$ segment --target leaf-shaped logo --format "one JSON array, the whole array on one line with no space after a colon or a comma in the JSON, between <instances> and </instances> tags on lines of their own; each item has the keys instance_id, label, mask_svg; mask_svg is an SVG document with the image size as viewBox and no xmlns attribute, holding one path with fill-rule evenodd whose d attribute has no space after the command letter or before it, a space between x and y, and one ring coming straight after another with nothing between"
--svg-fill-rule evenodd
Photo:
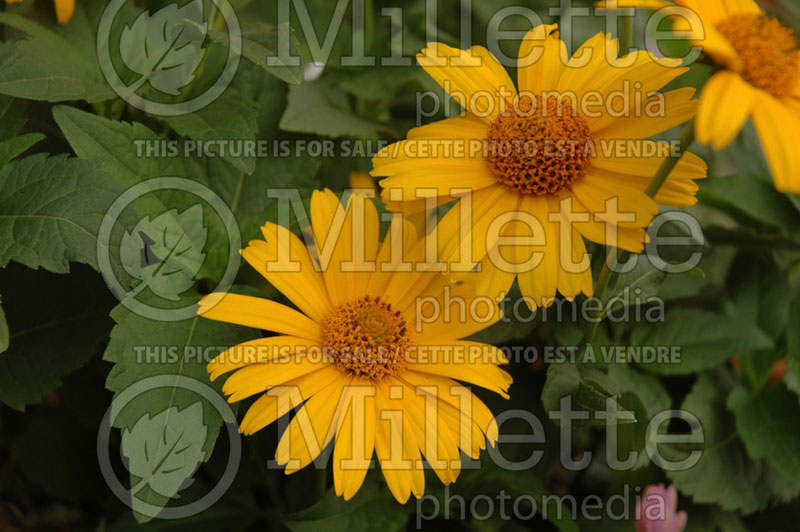
<instances>
[{"instance_id":1,"label":"leaf-shaped logo","mask_svg":"<svg viewBox=\"0 0 800 532\"><path fill-rule=\"evenodd\" d=\"M207 230L203 225L203 212L202 205L198 204L181 213L174 209L163 213L152 220L147 216L140 221L132 231L123 233L120 249L121 262L125 270L133 277L143 282L135 290L136 294L147 286L156 295L165 299L176 301L180 299L180 294L192 287L195 281L195 276L202 266L206 255L202 251L207 239Z\"/></svg>"},{"instance_id":2,"label":"leaf-shaped logo","mask_svg":"<svg viewBox=\"0 0 800 532\"><path fill-rule=\"evenodd\" d=\"M151 15L149 11L143 12L131 26L124 27L120 42L120 51L122 59L127 67L142 77L128 89L132 92L148 81L157 90L172 95L179 95L181 89L193 80L195 71L205 54L203 45L207 32L207 24L203 19L203 7L202 0L195 0L179 8L177 4L170 4ZM188 29L188 23L192 23L192 30Z\"/></svg>"},{"instance_id":3,"label":"leaf-shaped logo","mask_svg":"<svg viewBox=\"0 0 800 532\"><path fill-rule=\"evenodd\" d=\"M179 492L191 483L186 483L205 456L203 449L206 440L208 429L203 420L203 408L202 401L198 401L180 411L175 405L151 417L149 413L141 417L130 430L125 429L122 434L122 452L128 459L128 470L132 477L132 494L140 493L147 488L165 498L175 498Z\"/></svg>"}]
</instances>

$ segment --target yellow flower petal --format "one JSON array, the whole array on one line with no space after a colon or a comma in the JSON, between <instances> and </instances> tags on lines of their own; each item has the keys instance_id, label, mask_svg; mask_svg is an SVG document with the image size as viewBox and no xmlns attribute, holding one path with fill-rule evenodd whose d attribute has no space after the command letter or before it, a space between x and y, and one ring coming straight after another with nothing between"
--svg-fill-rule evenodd
<instances>
[{"instance_id":1,"label":"yellow flower petal","mask_svg":"<svg viewBox=\"0 0 800 532\"><path fill-rule=\"evenodd\" d=\"M59 24L64 25L68 23L71 18L73 14L75 6L75 0L54 0L56 15L57 20Z\"/></svg>"},{"instance_id":2,"label":"yellow flower petal","mask_svg":"<svg viewBox=\"0 0 800 532\"><path fill-rule=\"evenodd\" d=\"M741 130L748 118L755 101L756 91L736 73L729 71L722 71L715 74L705 85L701 97L701 102L696 121L696 129L697 141L704 145L710 144L715 150L722 150L730 144Z\"/></svg>"},{"instance_id":3,"label":"yellow flower petal","mask_svg":"<svg viewBox=\"0 0 800 532\"><path fill-rule=\"evenodd\" d=\"M765 93L761 92L758 96L758 100L753 107L753 119L769 164L776 187L779 191L790 193L800 193L800 132L800 117L796 111L791 111L780 101Z\"/></svg>"},{"instance_id":4,"label":"yellow flower petal","mask_svg":"<svg viewBox=\"0 0 800 532\"><path fill-rule=\"evenodd\" d=\"M466 50L459 50L440 43L431 43L416 56L420 66L462 106L469 114L485 120L490 121L505 109L516 95L516 88L504 68L490 52L482 47L476 46Z\"/></svg>"},{"instance_id":5,"label":"yellow flower petal","mask_svg":"<svg viewBox=\"0 0 800 532\"><path fill-rule=\"evenodd\" d=\"M330 385L336 380L342 378L342 373L333 366L329 365L318 370L287 382L280 386L275 388L259 397L250 407L240 424L240 432L246 435L251 435L272 423L299 405L293 403L290 399L294 393L301 402L307 400Z\"/></svg>"},{"instance_id":6,"label":"yellow flower petal","mask_svg":"<svg viewBox=\"0 0 800 532\"><path fill-rule=\"evenodd\" d=\"M276 461L281 465L286 465L286 474L292 473L306 466L315 459L333 438L337 431L338 418L335 414L342 408L343 389L350 379L341 376L309 399L297 413L280 438L275 456Z\"/></svg>"},{"instance_id":7,"label":"yellow flower petal","mask_svg":"<svg viewBox=\"0 0 800 532\"><path fill-rule=\"evenodd\" d=\"M560 38L557 24L540 25L530 30L523 38L518 54L518 67L517 74L520 93L531 93L539 96L543 90L550 90L556 85L562 73L569 58L565 44Z\"/></svg>"},{"instance_id":8,"label":"yellow flower petal","mask_svg":"<svg viewBox=\"0 0 800 532\"><path fill-rule=\"evenodd\" d=\"M243 367L256 364L263 364L287 356L296 352L297 348L306 349L320 347L319 343L303 338L282 335L255 339L232 347L222 352L209 363L207 367L212 381L224 374Z\"/></svg>"},{"instance_id":9,"label":"yellow flower petal","mask_svg":"<svg viewBox=\"0 0 800 532\"><path fill-rule=\"evenodd\" d=\"M213 293L200 300L198 314L205 318L252 327L313 340L318 342L323 340L323 333L322 326L299 312L284 305L266 299L229 293L229 294Z\"/></svg>"},{"instance_id":10,"label":"yellow flower petal","mask_svg":"<svg viewBox=\"0 0 800 532\"><path fill-rule=\"evenodd\" d=\"M637 114L632 110L629 116L615 120L599 130L593 132L593 138L598 142L602 139L645 139L661 133L686 122L695 116L698 108L698 102L692 99L696 91L694 88L683 88L649 98L644 104L642 112ZM663 116L651 116L644 109L655 109L656 101L659 108L664 110Z\"/></svg>"},{"instance_id":11,"label":"yellow flower petal","mask_svg":"<svg viewBox=\"0 0 800 532\"><path fill-rule=\"evenodd\" d=\"M269 222L261 229L265 240L253 240L242 252L243 258L278 290L284 294L307 315L320 323L332 308L321 272L316 271L305 244L287 228Z\"/></svg>"}]
</instances>

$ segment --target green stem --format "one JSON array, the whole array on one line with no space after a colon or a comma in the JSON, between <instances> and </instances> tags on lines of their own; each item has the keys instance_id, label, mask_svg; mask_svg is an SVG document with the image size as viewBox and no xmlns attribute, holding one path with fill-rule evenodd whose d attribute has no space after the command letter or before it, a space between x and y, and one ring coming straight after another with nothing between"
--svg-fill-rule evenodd
<instances>
[{"instance_id":1,"label":"green stem","mask_svg":"<svg viewBox=\"0 0 800 532\"><path fill-rule=\"evenodd\" d=\"M625 56L630 52L633 41L633 25L634 19L631 13L629 16L622 16L622 25L619 31L619 50L620 56Z\"/></svg>"},{"instance_id":2,"label":"green stem","mask_svg":"<svg viewBox=\"0 0 800 532\"><path fill-rule=\"evenodd\" d=\"M668 158L663 162L658 171L651 181L644 193L650 197L654 198L666 180L678 163L682 157L688 150L694 142L695 138L695 133L694 122L692 119L685 127L679 139L679 146L680 152L678 156Z\"/></svg>"},{"instance_id":3,"label":"green stem","mask_svg":"<svg viewBox=\"0 0 800 532\"><path fill-rule=\"evenodd\" d=\"M319 501L323 499L327 491L327 468L319 468L315 470L315 487L314 500Z\"/></svg>"},{"instance_id":4,"label":"green stem","mask_svg":"<svg viewBox=\"0 0 800 532\"><path fill-rule=\"evenodd\" d=\"M374 19L374 9L373 0L365 0L364 19L365 36L364 36L366 52L371 52L373 43L374 33L373 27Z\"/></svg>"},{"instance_id":5,"label":"green stem","mask_svg":"<svg viewBox=\"0 0 800 532\"><path fill-rule=\"evenodd\" d=\"M645 190L645 194L650 198L654 198L682 157L692 145L695 139L694 121L690 121L685 127L679 139L679 155L665 159ZM602 301L609 285L614 286L619 273L616 269L617 264L627 259L628 254L625 250L611 249L599 274L593 296ZM603 309L599 315L595 316L590 322L582 342L584 351L594 337L604 313Z\"/></svg>"}]
</instances>

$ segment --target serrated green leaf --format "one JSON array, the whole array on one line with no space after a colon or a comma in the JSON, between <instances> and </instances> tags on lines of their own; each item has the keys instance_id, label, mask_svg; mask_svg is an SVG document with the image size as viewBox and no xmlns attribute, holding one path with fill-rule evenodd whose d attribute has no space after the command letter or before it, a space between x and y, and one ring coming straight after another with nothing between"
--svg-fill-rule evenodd
<instances>
[{"instance_id":1,"label":"serrated green leaf","mask_svg":"<svg viewBox=\"0 0 800 532\"><path fill-rule=\"evenodd\" d=\"M286 516L283 523L292 532L313 532L321 530L328 532L351 532L356 530L364 532L392 532L404 529L408 518L408 510L396 502L376 477L374 473L366 478L364 485L351 500L346 501L331 490L318 502L305 510Z\"/></svg>"},{"instance_id":2,"label":"serrated green leaf","mask_svg":"<svg viewBox=\"0 0 800 532\"><path fill-rule=\"evenodd\" d=\"M680 360L671 360L643 361L640 365L649 371L662 374L686 374L713 367L739 354L770 349L775 346L772 339L751 322L699 309L677 309L667 312L664 322L639 324L631 333L631 345L640 347L671 348L680 347Z\"/></svg>"},{"instance_id":3,"label":"serrated green leaf","mask_svg":"<svg viewBox=\"0 0 800 532\"><path fill-rule=\"evenodd\" d=\"M94 47L86 48L86 41L93 44L95 32L91 30L82 6L78 3L70 23L71 29L59 32L48 29L34 21L11 13L0 13L0 22L29 34L28 38L13 42L5 42L0 50L0 93L26 99L41 100L53 102L75 100L93 102L111 99L116 95L102 77L94 52Z\"/></svg>"},{"instance_id":4,"label":"serrated green leaf","mask_svg":"<svg viewBox=\"0 0 800 532\"><path fill-rule=\"evenodd\" d=\"M107 315L115 301L98 274L85 267L76 266L68 277L47 272L30 270L22 266L12 264L0 273L0 290L2 290L4 310L8 313L8 349L0 353L0 401L17 410L23 410L26 405L39 403L43 397L59 387L63 376L80 367L95 353L101 341L107 336L112 324Z\"/></svg>"},{"instance_id":5,"label":"serrated green leaf","mask_svg":"<svg viewBox=\"0 0 800 532\"><path fill-rule=\"evenodd\" d=\"M0 167L5 166L8 162L24 152L37 143L46 137L39 133L31 133L29 134L21 135L12 139L0 141Z\"/></svg>"},{"instance_id":6,"label":"serrated green leaf","mask_svg":"<svg viewBox=\"0 0 800 532\"><path fill-rule=\"evenodd\" d=\"M288 23L281 23L277 26L261 22L249 22L242 19L241 55L246 59L280 80L293 84L300 84L303 80L304 71L299 52L299 43L295 35L294 30ZM213 41L224 46L228 46L229 36L226 32L210 29L207 36ZM298 64L294 65L282 61L278 53L278 41L288 46L289 57L297 58ZM199 25L189 22L196 31L200 31Z\"/></svg>"},{"instance_id":7,"label":"serrated green leaf","mask_svg":"<svg viewBox=\"0 0 800 532\"><path fill-rule=\"evenodd\" d=\"M369 119L356 115L349 109L346 97L338 88L328 86L321 81L315 81L289 87L288 104L280 122L281 129L292 132L309 133L336 138L346 136L364 138L374 138L378 136L381 125Z\"/></svg>"},{"instance_id":8,"label":"serrated green leaf","mask_svg":"<svg viewBox=\"0 0 800 532\"><path fill-rule=\"evenodd\" d=\"M255 168L256 160L254 156L248 156L243 152L244 140L254 143L257 137L257 109L254 103L244 96L230 89L212 103L197 111L186 115L161 118L180 135L204 142L212 141L208 146L211 152L220 156L241 171L252 174ZM226 144L221 148L216 141L221 141Z\"/></svg>"},{"instance_id":9,"label":"serrated green leaf","mask_svg":"<svg viewBox=\"0 0 800 532\"><path fill-rule=\"evenodd\" d=\"M582 411L588 414L588 417L574 419L570 422L572 427L601 426L630 424L638 422L633 412L626 409L621 406L614 391L610 390L604 374L590 367L583 368L587 374L583 374L576 364L564 363L549 365L547 373L547 379L542 391L542 400L545 410L548 414L561 410L561 400L565 397L571 396L571 408L573 412ZM615 409L619 416L612 422L599 416L595 413L609 411Z\"/></svg>"},{"instance_id":10,"label":"serrated green leaf","mask_svg":"<svg viewBox=\"0 0 800 532\"><path fill-rule=\"evenodd\" d=\"M692 467L686 470L666 473L681 493L691 496L697 504L719 504L723 509L741 511L745 516L779 502L789 501L800 491L786 482L764 462L750 459L743 444L738 438L734 416L726 410L725 403L733 380L728 372L703 373L682 405L682 409L693 414L698 418L703 429L705 446L699 461Z\"/></svg>"},{"instance_id":11,"label":"serrated green leaf","mask_svg":"<svg viewBox=\"0 0 800 532\"><path fill-rule=\"evenodd\" d=\"M111 333L111 338L103 359L114 364L107 378L106 387L117 395L130 386L148 377L159 375L185 376L207 383L219 393L221 389L221 381L210 383L206 369L207 363L220 352L220 348L226 348L260 336L257 332L248 328L197 317L180 322L158 322L139 316L120 304L112 311L111 316L116 323ZM202 401L202 422L207 428L203 442L191 440L201 445L204 462L210 456L223 422L222 417L209 402L195 393L177 386L148 390L138 396L120 410L111 403L115 427L131 430L142 417L149 413L151 419L158 414L174 407L181 410ZM169 498L160 495L150 488L136 495L141 501L160 506L167 504ZM182 299L174 303L175 308L182 308L199 300L199 294L186 293ZM137 513L137 520L146 521L150 516ZM152 296L143 291L145 303ZM200 431L194 431L190 434L199 438ZM163 306L163 300L154 301Z\"/></svg>"},{"instance_id":12,"label":"serrated green leaf","mask_svg":"<svg viewBox=\"0 0 800 532\"><path fill-rule=\"evenodd\" d=\"M54 118L72 148L80 158L102 163L103 169L115 175L121 183L131 186L148 178L167 176L188 177L201 180L197 173L193 172L188 162L178 157L161 157L147 156L145 145L162 146L169 142L167 138L154 132L142 124L136 122L130 123L115 121L67 106L54 106L53 111ZM141 146L142 156L139 156L137 144Z\"/></svg>"},{"instance_id":13,"label":"serrated green leaf","mask_svg":"<svg viewBox=\"0 0 800 532\"><path fill-rule=\"evenodd\" d=\"M191 159L167 156L147 156L146 146L165 146L168 140L139 123L127 123L110 120L66 106L57 106L53 111L54 117L78 156L102 163L104 169L112 173L129 188L149 178L166 177L183 177L206 185L204 168ZM159 216L174 209L184 211L196 205L200 200L195 195L179 190L161 190L153 194L148 194L136 201L135 208L140 215ZM207 227L209 248L214 249L217 256L225 252L225 257L215 261L206 260L203 264L199 276L217 280L224 270L228 259L228 234L217 214L208 211L205 217ZM142 157L138 152L137 143L141 143Z\"/></svg>"},{"instance_id":14,"label":"serrated green leaf","mask_svg":"<svg viewBox=\"0 0 800 532\"><path fill-rule=\"evenodd\" d=\"M743 387L737 387L728 398L727 405L735 414L738 432L746 447L749 455L754 459L763 459L788 482L800 491L800 433L797 429L795 421L800 418L800 406L795 397L785 387L779 385L768 388L755 397Z\"/></svg>"},{"instance_id":15,"label":"serrated green leaf","mask_svg":"<svg viewBox=\"0 0 800 532\"><path fill-rule=\"evenodd\" d=\"M24 152L38 142L45 138L41 133L31 133L20 135L20 131L27 121L24 115L26 105L24 101L0 94L0 169L11 160Z\"/></svg>"},{"instance_id":16,"label":"serrated green leaf","mask_svg":"<svg viewBox=\"0 0 800 532\"><path fill-rule=\"evenodd\" d=\"M98 163L62 156L48 157L43 153L8 163L0 172L0 265L5 266L12 259L34 269L41 267L57 273L68 273L70 261L85 263L97 269L97 232L103 217L111 204L122 192L123 188L112 176L100 170Z\"/></svg>"}]
</instances>

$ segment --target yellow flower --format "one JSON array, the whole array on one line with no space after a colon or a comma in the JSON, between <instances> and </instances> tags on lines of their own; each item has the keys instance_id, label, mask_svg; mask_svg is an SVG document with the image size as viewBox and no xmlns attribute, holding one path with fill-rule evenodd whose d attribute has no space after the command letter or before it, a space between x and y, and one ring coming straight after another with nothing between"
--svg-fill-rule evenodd
<instances>
[{"instance_id":1,"label":"yellow flower","mask_svg":"<svg viewBox=\"0 0 800 532\"><path fill-rule=\"evenodd\" d=\"M794 31L766 13L752 0L675 0L675 4L695 12L702 23L701 39L692 39L693 44L703 49L722 69L714 74L703 89L696 124L697 141L719 150L729 145L742 129L748 118L752 118L759 136L771 170L776 188L781 192L800 193L800 59L800 49ZM678 14L675 26L676 30L693 30L690 21ZM626 0L626 5L653 9L652 1Z\"/></svg>"},{"instance_id":2,"label":"yellow flower","mask_svg":"<svg viewBox=\"0 0 800 532\"><path fill-rule=\"evenodd\" d=\"M55 11L57 20L59 24L64 25L70 20L74 11L75 4L75 0L54 0ZM7 4L14 4L22 2L24 0L5 0Z\"/></svg>"},{"instance_id":3,"label":"yellow flower","mask_svg":"<svg viewBox=\"0 0 800 532\"><path fill-rule=\"evenodd\" d=\"M695 203L696 179L706 176L706 164L698 157L687 152L653 201L643 192L670 150L667 144L645 139L692 119L696 111L693 88L683 88L663 94L654 92L686 71L676 59L660 60L642 51L618 58L618 42L603 33L592 37L570 58L554 24L532 28L520 46L517 72L519 92L498 60L482 46L461 51L435 42L418 55L419 64L465 109L464 115L412 129L405 140L386 147L373 158L373 175L382 176L383 196L391 208L408 213L424 207L425 198L440 205L455 196L471 200L471 234L463 233L460 208L454 208L443 217L438 226L440 260L473 266L461 257L467 244L471 244L473 262L481 261L477 293L494 297L508 289L516 278L529 306L548 305L559 291L566 298L592 293L592 279L582 237L635 252L642 252L647 227L658 210L657 203L682 207ZM497 219L510 221L499 230ZM619 213L608 213L615 202ZM467 196L453 188L472 192ZM513 245L507 237L519 237Z\"/></svg>"},{"instance_id":4,"label":"yellow flower","mask_svg":"<svg viewBox=\"0 0 800 532\"><path fill-rule=\"evenodd\" d=\"M359 171L351 171L349 175L349 187L354 190L371 191L375 192L376 188L375 181L368 173Z\"/></svg>"},{"instance_id":5,"label":"yellow flower","mask_svg":"<svg viewBox=\"0 0 800 532\"><path fill-rule=\"evenodd\" d=\"M242 253L245 259L300 310L265 299L233 294L212 294L201 300L199 312L203 317L262 329L277 334L235 346L219 355L208 367L212 380L232 371L222 389L232 403L259 394L241 422L240 431L249 435L272 423L299 404L305 402L282 435L275 458L290 474L311 463L332 440L335 492L349 500L361 486L374 450L389 488L400 503L424 493L423 454L443 483L454 482L460 470L460 451L476 459L488 440L494 445L498 428L489 409L456 379L486 388L505 396L512 378L497 365L508 362L501 349L463 339L500 319L496 305L472 317L456 310L436 315L431 308L445 304L446 298L462 298L469 306L475 295L466 284L449 287L441 273L408 270L395 264L421 259L411 224L395 217L383 243L379 242L379 220L375 206L361 195L352 195L345 208L330 190L314 192L311 202L311 222L314 244L308 247L285 227L267 223L262 229L265 240L253 240Z\"/></svg>"}]
</instances>

